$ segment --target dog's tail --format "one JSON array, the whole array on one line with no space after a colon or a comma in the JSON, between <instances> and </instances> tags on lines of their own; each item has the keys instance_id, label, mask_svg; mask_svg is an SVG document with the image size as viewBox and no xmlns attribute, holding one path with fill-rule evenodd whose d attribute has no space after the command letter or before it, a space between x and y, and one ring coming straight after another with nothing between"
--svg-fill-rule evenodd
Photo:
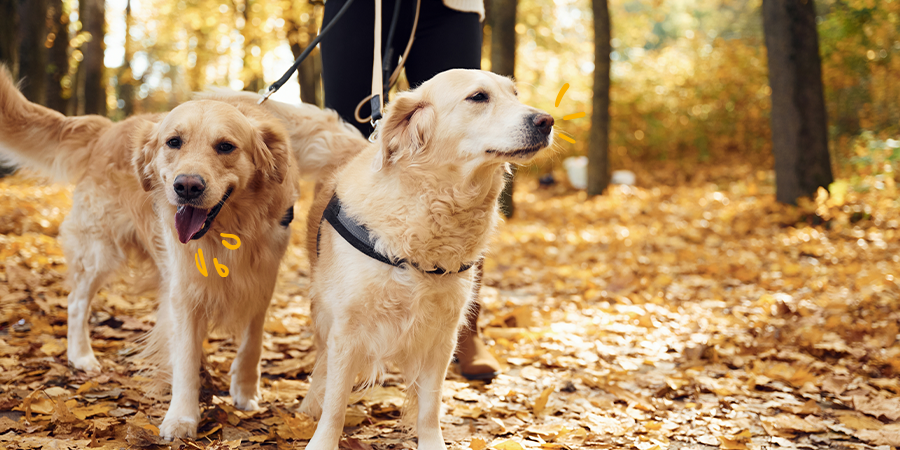
<instances>
[{"instance_id":1,"label":"dog's tail","mask_svg":"<svg viewBox=\"0 0 900 450\"><path fill-rule=\"evenodd\" d=\"M319 179L366 147L369 143L356 128L342 120L335 111L327 109L323 110L315 106L307 104L293 105L272 100L268 100L261 106L267 111L281 121L290 134L292 150L299 165L300 173ZM195 98L210 99L233 103L237 102L257 104L260 95L250 92L236 92L229 89L220 88L196 94Z\"/></svg>"},{"instance_id":2,"label":"dog's tail","mask_svg":"<svg viewBox=\"0 0 900 450\"><path fill-rule=\"evenodd\" d=\"M19 92L6 66L0 65L0 157L15 164L33 169L58 181L74 182L81 178L87 169L92 143L113 123L108 119L97 115L74 117L67 117L55 111L29 101Z\"/></svg>"}]
</instances>

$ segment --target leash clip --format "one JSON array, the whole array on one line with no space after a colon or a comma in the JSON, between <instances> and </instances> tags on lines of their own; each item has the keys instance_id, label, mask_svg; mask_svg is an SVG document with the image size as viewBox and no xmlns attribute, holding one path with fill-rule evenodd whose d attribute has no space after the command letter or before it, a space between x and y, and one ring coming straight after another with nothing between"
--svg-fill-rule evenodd
<instances>
[{"instance_id":1,"label":"leash clip","mask_svg":"<svg viewBox=\"0 0 900 450\"><path fill-rule=\"evenodd\" d=\"M277 91L277 88L270 88L259 100L257 104L260 105L264 102L272 95Z\"/></svg>"},{"instance_id":2,"label":"leash clip","mask_svg":"<svg viewBox=\"0 0 900 450\"><path fill-rule=\"evenodd\" d=\"M373 143L377 140L380 129L379 127L380 123L380 119L376 120L372 119L370 122L373 127L373 131L368 138L369 143Z\"/></svg>"}]
</instances>

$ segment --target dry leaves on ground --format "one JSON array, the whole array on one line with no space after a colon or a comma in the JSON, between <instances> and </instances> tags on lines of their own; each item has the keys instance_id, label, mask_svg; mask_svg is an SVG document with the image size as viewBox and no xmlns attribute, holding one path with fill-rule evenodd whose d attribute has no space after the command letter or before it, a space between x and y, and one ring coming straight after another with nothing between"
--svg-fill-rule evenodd
<instances>
[{"instance_id":1,"label":"dry leaves on ground","mask_svg":"<svg viewBox=\"0 0 900 450\"><path fill-rule=\"evenodd\" d=\"M502 225L487 264L481 323L491 348L506 368L493 383L467 382L452 367L444 387L443 433L451 448L481 450L594 448L681 449L841 448L882 449L900 446L900 289L897 285L900 239L897 193L892 181L860 193L843 187L838 197L822 192L816 200L795 208L774 203L771 174L740 166L703 170L702 182L674 187L612 187L607 195L589 200L580 192L522 186L517 194L518 217ZM132 295L121 281L100 292L91 320L93 344L105 369L99 376L67 369L65 356L66 314L65 262L54 236L70 204L71 188L27 180L20 175L0 180L0 443L12 448L162 448L157 429L169 399L145 394L134 341L154 323L153 298ZM266 329L262 409L253 413L234 410L228 397L228 368L237 348L233 339L217 336L208 340L200 438L173 445L183 449L303 448L315 429L315 421L294 411L308 388L307 378L315 360L307 297L308 265L301 245L303 214L297 214L293 243L284 262ZM349 406L342 449L416 448L415 440L398 426L403 383L393 372L382 387L375 388ZM296 210L309 204L306 196Z\"/></svg>"}]
</instances>

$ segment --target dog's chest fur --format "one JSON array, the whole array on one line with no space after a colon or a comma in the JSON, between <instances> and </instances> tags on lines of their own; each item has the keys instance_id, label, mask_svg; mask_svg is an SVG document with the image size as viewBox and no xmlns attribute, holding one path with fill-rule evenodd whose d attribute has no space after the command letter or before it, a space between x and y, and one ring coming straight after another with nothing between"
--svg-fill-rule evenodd
<instances>
[{"instance_id":1,"label":"dog's chest fur","mask_svg":"<svg viewBox=\"0 0 900 450\"><path fill-rule=\"evenodd\" d=\"M424 274L411 267L405 269L397 268L379 262L361 253L345 241L328 225L324 225L322 246L329 246L331 251L324 252L314 275L313 292L315 321L321 326L336 326L341 334L351 335L365 343L368 348L366 359L376 364L406 359L430 348L436 339L447 332L454 333L472 292L474 272L443 275ZM330 301L317 301L326 298Z\"/></svg>"},{"instance_id":2,"label":"dog's chest fur","mask_svg":"<svg viewBox=\"0 0 900 450\"><path fill-rule=\"evenodd\" d=\"M265 310L271 297L281 258L289 242L290 231L275 221L259 222L247 227L222 215L204 237L184 244L178 242L171 224L172 219L161 215L162 229L166 243L165 269L171 273L170 295L195 299L197 309L208 321L212 328L227 327L239 330L253 314ZM222 244L222 240L235 244L234 238L222 237L221 232L240 237L240 247L231 250ZM223 277L217 269L217 265L227 267L227 276ZM206 277L200 270L205 265ZM190 290L191 295L183 295Z\"/></svg>"}]
</instances>

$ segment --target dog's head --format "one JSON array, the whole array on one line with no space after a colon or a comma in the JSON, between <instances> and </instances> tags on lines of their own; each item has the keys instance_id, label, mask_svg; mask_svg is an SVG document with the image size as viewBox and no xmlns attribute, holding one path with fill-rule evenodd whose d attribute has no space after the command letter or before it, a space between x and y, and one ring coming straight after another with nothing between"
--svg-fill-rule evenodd
<instances>
[{"instance_id":1,"label":"dog's head","mask_svg":"<svg viewBox=\"0 0 900 450\"><path fill-rule=\"evenodd\" d=\"M519 103L514 83L508 78L481 70L450 70L437 75L413 91L398 95L390 105L381 128L381 153L373 163L375 171L390 164L405 162L412 165L433 163L438 164L476 164L514 162L527 162L539 151L552 143L553 118L545 112Z\"/></svg>"},{"instance_id":2,"label":"dog's head","mask_svg":"<svg viewBox=\"0 0 900 450\"><path fill-rule=\"evenodd\" d=\"M283 183L289 163L289 142L283 127L275 121L253 114L248 107L240 109L226 103L208 100L186 102L172 110L158 124L146 123L138 129L135 138L133 163L144 191L161 189L169 203L177 207L175 226L182 243L202 237L209 229L220 210L230 196L239 195L244 189L258 189L266 183Z\"/></svg>"}]
</instances>

